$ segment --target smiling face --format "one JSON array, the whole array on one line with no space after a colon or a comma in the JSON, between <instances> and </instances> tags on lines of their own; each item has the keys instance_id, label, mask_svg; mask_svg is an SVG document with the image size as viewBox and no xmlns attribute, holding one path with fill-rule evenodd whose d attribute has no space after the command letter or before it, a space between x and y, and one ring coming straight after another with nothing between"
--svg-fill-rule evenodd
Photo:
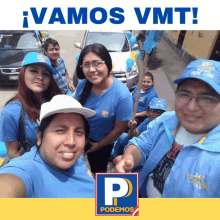
<instances>
[{"instance_id":1,"label":"smiling face","mask_svg":"<svg viewBox=\"0 0 220 220\"><path fill-rule=\"evenodd\" d=\"M83 119L81 115L74 113L61 113L56 115L45 130L42 137L41 132L38 132L38 140L37 145L41 147L39 149L41 156L46 163L55 169L64 171L72 167L77 160L83 153L85 145L85 132Z\"/></svg>"},{"instance_id":2,"label":"smiling face","mask_svg":"<svg viewBox=\"0 0 220 220\"><path fill-rule=\"evenodd\" d=\"M200 134L209 132L212 128L216 127L220 122L220 103L213 104L213 106L208 106L204 107L199 105L195 98L193 98L187 103L181 100L181 98L176 97L175 106L176 114L179 119L181 125L189 132L193 134ZM202 95L206 94L214 96L217 96L217 93L208 85L204 82L200 80L193 79L189 79L185 81L184 81L182 85L180 87L178 91L183 91L195 96Z\"/></svg>"},{"instance_id":3,"label":"smiling face","mask_svg":"<svg viewBox=\"0 0 220 220\"><path fill-rule=\"evenodd\" d=\"M145 76L142 82L142 89L143 91L147 91L153 84L152 78L149 76Z\"/></svg>"},{"instance_id":4,"label":"smiling face","mask_svg":"<svg viewBox=\"0 0 220 220\"><path fill-rule=\"evenodd\" d=\"M164 113L164 111L163 110L153 109L148 109L147 112L148 117L150 121L152 121Z\"/></svg>"},{"instance_id":5,"label":"smiling face","mask_svg":"<svg viewBox=\"0 0 220 220\"><path fill-rule=\"evenodd\" d=\"M101 67L95 68L91 65L91 64L97 61L103 61L98 55L93 52L89 52L88 54L84 56L83 60L82 65L89 64L90 64L90 68L88 69L83 69L83 72L86 78L94 85L100 85L104 83L109 79L109 76L108 69L105 63L100 66Z\"/></svg>"},{"instance_id":6,"label":"smiling face","mask_svg":"<svg viewBox=\"0 0 220 220\"><path fill-rule=\"evenodd\" d=\"M60 55L60 49L59 45L57 45L49 44L47 51L45 51L45 55L50 59L52 63L56 63Z\"/></svg>"},{"instance_id":7,"label":"smiling face","mask_svg":"<svg viewBox=\"0 0 220 220\"><path fill-rule=\"evenodd\" d=\"M30 64L32 65L28 65L25 72L24 79L26 85L32 92L36 94L40 94L44 92L48 87L50 82L50 74L51 74L48 68L45 66L41 64Z\"/></svg>"}]
</instances>

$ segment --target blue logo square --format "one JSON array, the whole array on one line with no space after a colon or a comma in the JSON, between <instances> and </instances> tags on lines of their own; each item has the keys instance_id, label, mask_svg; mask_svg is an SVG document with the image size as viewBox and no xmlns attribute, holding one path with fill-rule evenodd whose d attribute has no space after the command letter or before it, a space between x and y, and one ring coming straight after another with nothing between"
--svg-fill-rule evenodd
<instances>
[{"instance_id":1,"label":"blue logo square","mask_svg":"<svg viewBox=\"0 0 220 220\"><path fill-rule=\"evenodd\" d=\"M96 216L116 216L129 215L129 216L133 215L137 216L138 214L139 199L138 186L139 186L138 181L138 173L108 173L102 174L97 173L96 176Z\"/></svg>"}]
</instances>

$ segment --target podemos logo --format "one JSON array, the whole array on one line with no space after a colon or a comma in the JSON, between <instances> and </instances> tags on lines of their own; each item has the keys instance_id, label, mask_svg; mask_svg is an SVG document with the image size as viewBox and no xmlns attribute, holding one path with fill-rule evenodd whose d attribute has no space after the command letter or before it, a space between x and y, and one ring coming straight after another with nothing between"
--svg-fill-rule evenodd
<instances>
[{"instance_id":1,"label":"podemos logo","mask_svg":"<svg viewBox=\"0 0 220 220\"><path fill-rule=\"evenodd\" d=\"M125 174L117 173L106 173L104 174L96 174L96 215L104 216L109 215L119 215L117 216L126 215L133 215L138 216L138 178L138 173L123 173Z\"/></svg>"}]
</instances>

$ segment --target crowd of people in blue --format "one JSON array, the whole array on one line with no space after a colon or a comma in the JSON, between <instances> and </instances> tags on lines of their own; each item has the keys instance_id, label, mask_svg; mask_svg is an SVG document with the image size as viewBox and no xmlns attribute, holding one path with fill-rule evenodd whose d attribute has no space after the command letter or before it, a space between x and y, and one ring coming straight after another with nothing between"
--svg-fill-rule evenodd
<instances>
[{"instance_id":1,"label":"crowd of people in blue","mask_svg":"<svg viewBox=\"0 0 220 220\"><path fill-rule=\"evenodd\" d=\"M7 149L8 156L0 169L0 197L57 198L95 198L95 173L108 172L107 168L108 162L112 161L116 172L139 172L139 190L141 198L151 198L172 197L176 198L193 197L220 197L220 182L218 170L220 159L220 62L209 60L195 60L188 65L180 77L173 82L178 85L175 94L175 111L167 111L166 100L159 98L154 88L154 78L151 72L144 72L144 77L142 82L137 111L133 120L133 112L138 90L138 86L130 93L127 87L111 74L112 66L111 56L105 47L99 43L88 45L81 51L76 68L76 72L80 82L75 89L70 79L63 60L60 56L60 47L56 40L48 38L44 45L45 54L30 52L25 56L19 76L17 94L7 102L1 113L0 124L0 142L4 142ZM86 154L89 168L83 159Z\"/></svg>"}]
</instances>

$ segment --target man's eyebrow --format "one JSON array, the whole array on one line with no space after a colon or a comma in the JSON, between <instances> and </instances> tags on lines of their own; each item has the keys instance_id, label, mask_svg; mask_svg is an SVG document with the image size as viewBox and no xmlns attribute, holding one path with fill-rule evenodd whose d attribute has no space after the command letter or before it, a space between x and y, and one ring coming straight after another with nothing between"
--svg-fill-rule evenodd
<instances>
[{"instance_id":1,"label":"man's eyebrow","mask_svg":"<svg viewBox=\"0 0 220 220\"><path fill-rule=\"evenodd\" d=\"M66 128L67 126L63 124L57 123L53 126L56 127L62 127Z\"/></svg>"},{"instance_id":2,"label":"man's eyebrow","mask_svg":"<svg viewBox=\"0 0 220 220\"><path fill-rule=\"evenodd\" d=\"M56 128L58 127L63 128L67 128L69 127L64 124L63 124L58 123L53 126ZM74 128L76 129L84 129L84 125L80 125L77 127Z\"/></svg>"},{"instance_id":3,"label":"man's eyebrow","mask_svg":"<svg viewBox=\"0 0 220 220\"><path fill-rule=\"evenodd\" d=\"M181 89L181 88L177 91L182 91L184 92L191 93L185 89Z\"/></svg>"},{"instance_id":4,"label":"man's eyebrow","mask_svg":"<svg viewBox=\"0 0 220 220\"><path fill-rule=\"evenodd\" d=\"M214 91L202 92L198 95L207 95L214 96L218 97L219 95L213 90ZM186 89L181 89L181 88L177 91L182 91L188 93L192 94L191 93L191 92Z\"/></svg>"}]
</instances>

